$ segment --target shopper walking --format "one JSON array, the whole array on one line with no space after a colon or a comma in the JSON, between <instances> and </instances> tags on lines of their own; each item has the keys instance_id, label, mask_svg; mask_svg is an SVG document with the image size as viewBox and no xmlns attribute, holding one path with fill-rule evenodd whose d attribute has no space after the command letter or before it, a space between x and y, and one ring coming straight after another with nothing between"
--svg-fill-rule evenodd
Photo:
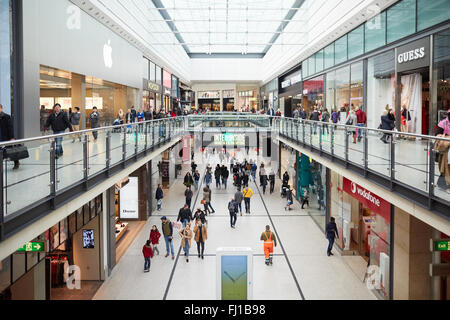
<instances>
[{"instance_id":1,"label":"shopper walking","mask_svg":"<svg viewBox=\"0 0 450 320\"><path fill-rule=\"evenodd\" d=\"M222 184L224 187L224 189L227 189L227 182L229 177L229 173L228 169L224 164L221 169L221 174Z\"/></svg>"},{"instance_id":2,"label":"shopper walking","mask_svg":"<svg viewBox=\"0 0 450 320\"><path fill-rule=\"evenodd\" d=\"M221 189L221 168L218 164L217 166L214 173L216 183L216 187L217 189Z\"/></svg>"},{"instance_id":3,"label":"shopper walking","mask_svg":"<svg viewBox=\"0 0 450 320\"><path fill-rule=\"evenodd\" d=\"M193 218L196 223L199 219L202 223L203 224L207 224L206 216L205 212L198 208L195 213L194 217Z\"/></svg>"},{"instance_id":4,"label":"shopper walking","mask_svg":"<svg viewBox=\"0 0 450 320\"><path fill-rule=\"evenodd\" d=\"M282 180L283 186L288 186L289 184L290 177L287 171L283 174L283 176Z\"/></svg>"},{"instance_id":5,"label":"shopper walking","mask_svg":"<svg viewBox=\"0 0 450 320\"><path fill-rule=\"evenodd\" d=\"M186 187L190 187L194 184L194 180L190 172L187 172L184 178L184 183L183 183Z\"/></svg>"},{"instance_id":6,"label":"shopper walking","mask_svg":"<svg viewBox=\"0 0 450 320\"><path fill-rule=\"evenodd\" d=\"M335 222L335 218L333 217L331 217L329 223L327 223L326 228L326 236L329 242L328 248L327 251L327 256L331 256L333 255L332 250L334 245L335 239L336 238L340 239L339 238L339 236L337 226Z\"/></svg>"},{"instance_id":7,"label":"shopper walking","mask_svg":"<svg viewBox=\"0 0 450 320\"><path fill-rule=\"evenodd\" d=\"M248 185L246 185L243 191L245 205L245 209L247 214L250 214L251 206L250 207L251 201L251 197L253 196L253 192L251 188L248 187Z\"/></svg>"},{"instance_id":8,"label":"shopper walking","mask_svg":"<svg viewBox=\"0 0 450 320\"><path fill-rule=\"evenodd\" d=\"M69 121L67 114L61 110L61 104L55 104L53 108L53 113L49 116L45 125L46 130L51 126L54 135L63 134L68 127L72 133L73 129L71 124ZM63 137L55 137L56 147L56 160L63 155L63 149L62 145Z\"/></svg>"},{"instance_id":9,"label":"shopper walking","mask_svg":"<svg viewBox=\"0 0 450 320\"><path fill-rule=\"evenodd\" d=\"M242 215L242 201L244 200L244 196L240 188L238 188L237 191L234 196L235 202L236 202L240 212L241 217Z\"/></svg>"},{"instance_id":10,"label":"shopper walking","mask_svg":"<svg viewBox=\"0 0 450 320\"><path fill-rule=\"evenodd\" d=\"M198 258L204 259L205 243L207 239L208 235L207 234L207 226L203 223L201 219L197 220L193 231L195 235L194 240L195 240L197 244Z\"/></svg>"},{"instance_id":11,"label":"shopper walking","mask_svg":"<svg viewBox=\"0 0 450 320\"><path fill-rule=\"evenodd\" d=\"M165 256L167 258L171 252L172 256L172 260L174 260L175 256L173 244L173 227L171 221L167 219L164 215L161 219L162 223L162 227L163 235L165 240L166 248L166 252L167 252Z\"/></svg>"},{"instance_id":12,"label":"shopper walking","mask_svg":"<svg viewBox=\"0 0 450 320\"><path fill-rule=\"evenodd\" d=\"M202 202L204 205L205 212L207 212L210 214L216 213L212 206L211 204L212 194L211 190L207 185L203 190L203 200ZM209 210L210 209L212 210Z\"/></svg>"},{"instance_id":13,"label":"shopper walking","mask_svg":"<svg viewBox=\"0 0 450 320\"><path fill-rule=\"evenodd\" d=\"M317 107L314 107L314 109L310 116L310 120L314 121L313 126L313 134L316 135L317 133L317 122L320 121L319 117L319 113Z\"/></svg>"},{"instance_id":14,"label":"shopper walking","mask_svg":"<svg viewBox=\"0 0 450 320\"><path fill-rule=\"evenodd\" d=\"M310 189L306 188L303 193L302 204L302 209L304 209L304 206L306 203L309 209L309 190Z\"/></svg>"},{"instance_id":15,"label":"shopper walking","mask_svg":"<svg viewBox=\"0 0 450 320\"><path fill-rule=\"evenodd\" d=\"M236 202L234 196L228 204L228 208L230 216L230 222L231 228L235 228L236 222L237 221L238 205Z\"/></svg>"},{"instance_id":16,"label":"shopper walking","mask_svg":"<svg viewBox=\"0 0 450 320\"><path fill-rule=\"evenodd\" d=\"M190 209L191 206L191 203L193 195L193 190L192 192L191 187L186 187L185 193L186 203Z\"/></svg>"},{"instance_id":17,"label":"shopper walking","mask_svg":"<svg viewBox=\"0 0 450 320\"><path fill-rule=\"evenodd\" d=\"M151 241L149 240L148 239L145 245L144 245L142 250L145 262L144 265L144 272L148 272L150 271L151 261L151 257L152 259L154 255L153 252L151 245Z\"/></svg>"},{"instance_id":18,"label":"shopper walking","mask_svg":"<svg viewBox=\"0 0 450 320\"><path fill-rule=\"evenodd\" d=\"M4 142L13 141L15 140L14 136L14 132L13 123L11 117L11 116L3 112L3 105L0 104L0 142ZM14 165L13 170L18 170L20 165L20 163L18 159L12 159L10 160L14 161ZM5 151L1 148L0 149L0 153L1 152ZM1 162L0 165L4 165Z\"/></svg>"},{"instance_id":19,"label":"shopper walking","mask_svg":"<svg viewBox=\"0 0 450 320\"><path fill-rule=\"evenodd\" d=\"M195 189L197 191L199 187L200 175L197 169L193 175L193 177Z\"/></svg>"},{"instance_id":20,"label":"shopper walking","mask_svg":"<svg viewBox=\"0 0 450 320\"><path fill-rule=\"evenodd\" d=\"M98 111L97 107L93 106L93 111L89 117L89 119L88 119L91 126L91 129L98 128L100 127L100 115ZM97 142L98 136L98 131L93 131L92 133L94 138L94 142Z\"/></svg>"},{"instance_id":21,"label":"shopper walking","mask_svg":"<svg viewBox=\"0 0 450 320\"><path fill-rule=\"evenodd\" d=\"M209 185L210 187L212 181L212 177L211 172L207 170L206 175L205 173L204 181L207 187L209 188Z\"/></svg>"},{"instance_id":22,"label":"shopper walking","mask_svg":"<svg viewBox=\"0 0 450 320\"><path fill-rule=\"evenodd\" d=\"M323 131L321 132L325 133L325 129L326 131L328 136L329 132L329 129L328 124L330 121L330 115L327 109L328 108L323 108L321 121L324 123L323 126Z\"/></svg>"},{"instance_id":23,"label":"shopper walking","mask_svg":"<svg viewBox=\"0 0 450 320\"><path fill-rule=\"evenodd\" d=\"M256 176L257 168L258 168L256 163L253 163L251 166L251 174L253 178L253 181L256 182Z\"/></svg>"},{"instance_id":24,"label":"shopper walking","mask_svg":"<svg viewBox=\"0 0 450 320\"><path fill-rule=\"evenodd\" d=\"M184 250L187 264L189 261L189 252L191 245L191 240L193 236L193 234L191 229L191 225L189 222L184 228L180 230L179 234L181 237L181 246Z\"/></svg>"},{"instance_id":25,"label":"shopper walking","mask_svg":"<svg viewBox=\"0 0 450 320\"><path fill-rule=\"evenodd\" d=\"M356 108L356 109L357 125L360 128L362 128L366 126L367 122L367 117L365 112L359 107ZM362 129L358 129L357 139L359 143L360 142L363 136L363 134L362 136L363 130Z\"/></svg>"},{"instance_id":26,"label":"shopper walking","mask_svg":"<svg viewBox=\"0 0 450 320\"><path fill-rule=\"evenodd\" d=\"M350 110L346 120L346 125L351 126L356 126L357 124L357 118L354 110ZM348 133L349 135L350 133L353 137L353 143L356 144L356 139L357 137L355 128L349 128Z\"/></svg>"},{"instance_id":27,"label":"shopper walking","mask_svg":"<svg viewBox=\"0 0 450 320\"><path fill-rule=\"evenodd\" d=\"M270 230L270 226L266 225L266 231L261 234L260 240L264 242L264 246L265 262L266 266L273 265L273 260L274 246L276 247L277 246L277 242L275 234Z\"/></svg>"},{"instance_id":28,"label":"shopper walking","mask_svg":"<svg viewBox=\"0 0 450 320\"><path fill-rule=\"evenodd\" d=\"M156 225L153 225L152 229L150 233L150 239L152 246L153 251L158 255L159 255L159 251L158 247L159 243L159 238L160 240L161 235Z\"/></svg>"},{"instance_id":29,"label":"shopper walking","mask_svg":"<svg viewBox=\"0 0 450 320\"><path fill-rule=\"evenodd\" d=\"M197 165L193 160L191 164L191 171L193 176L196 171L197 169Z\"/></svg>"},{"instance_id":30,"label":"shopper walking","mask_svg":"<svg viewBox=\"0 0 450 320\"><path fill-rule=\"evenodd\" d=\"M157 201L157 210L160 211L162 210L162 199L164 198L164 194L162 188L162 187L159 183L156 192L155 198Z\"/></svg>"},{"instance_id":31,"label":"shopper walking","mask_svg":"<svg viewBox=\"0 0 450 320\"><path fill-rule=\"evenodd\" d=\"M260 169L264 171L262 172L260 172L260 180L263 191L263 194L265 194L267 185L268 183L268 177L264 168L262 168Z\"/></svg>"},{"instance_id":32,"label":"shopper walking","mask_svg":"<svg viewBox=\"0 0 450 320\"><path fill-rule=\"evenodd\" d=\"M383 111L383 115L381 117L381 129L384 130L392 131L395 127L394 120L392 120L389 116L389 115L388 111ZM386 141L390 138L392 139L392 134L387 133L383 133L383 135L380 140L384 142L386 144L390 142Z\"/></svg>"},{"instance_id":33,"label":"shopper walking","mask_svg":"<svg viewBox=\"0 0 450 320\"><path fill-rule=\"evenodd\" d=\"M189 222L193 220L191 210L187 204L185 204L183 208L181 208L178 215L177 222L181 221L181 222L183 225L183 227L187 227L186 226Z\"/></svg>"},{"instance_id":34,"label":"shopper walking","mask_svg":"<svg viewBox=\"0 0 450 320\"><path fill-rule=\"evenodd\" d=\"M270 194L273 194L274 193L275 183L275 173L272 167L269 174L270 188Z\"/></svg>"},{"instance_id":35,"label":"shopper walking","mask_svg":"<svg viewBox=\"0 0 450 320\"><path fill-rule=\"evenodd\" d=\"M71 116L70 117L70 122L72 125L73 130L76 132L80 131L80 124L81 116L80 109L79 107L75 107L75 112L72 112ZM73 138L72 143L74 143L76 139L77 136L79 140L81 143L81 134L76 134L78 135L73 135Z\"/></svg>"}]
</instances>

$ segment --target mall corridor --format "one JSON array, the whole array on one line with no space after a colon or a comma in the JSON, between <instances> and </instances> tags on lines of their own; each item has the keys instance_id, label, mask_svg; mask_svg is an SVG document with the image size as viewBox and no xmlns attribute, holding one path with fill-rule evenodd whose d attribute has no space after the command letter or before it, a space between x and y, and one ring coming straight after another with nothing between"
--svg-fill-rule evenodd
<instances>
[{"instance_id":1,"label":"mall corridor","mask_svg":"<svg viewBox=\"0 0 450 320\"><path fill-rule=\"evenodd\" d=\"M302 210L298 201L294 205L292 211L285 211L286 200L280 197L281 180L277 180L274 194L270 195L268 191L263 196L261 188L252 182L250 186L255 193L251 201L251 215L238 216L236 229L231 229L227 205L236 190L230 177L227 190L215 188L215 183L211 184L212 196L212 205L216 213L207 217L208 240L206 242L204 260L198 259L196 244L192 239L191 258L187 264L180 248L180 235L174 236L174 245L177 256L175 261L164 257L165 251L164 239L159 244L160 255L153 258L150 273L143 273L142 246L149 237L151 227L155 225L161 230L161 217L165 216L173 222L177 219L178 212L184 203L184 192L183 179L178 179L166 194L161 212L156 211L139 234L94 298L101 300L186 300L216 300L216 250L220 247L251 247L254 252L254 300L331 300L376 299L363 282L367 264L362 257L343 257L338 254L332 257L327 257L326 250L328 242L323 233L310 216L315 210ZM267 224L275 231L279 243L275 250L274 265L269 267L264 264L263 243L259 239ZM201 202L203 192L194 194L193 208L202 208ZM219 162L219 157L215 155L210 157L208 162L214 168ZM182 177L190 169L190 165L184 165ZM196 159L201 160L197 153Z\"/></svg>"}]
</instances>

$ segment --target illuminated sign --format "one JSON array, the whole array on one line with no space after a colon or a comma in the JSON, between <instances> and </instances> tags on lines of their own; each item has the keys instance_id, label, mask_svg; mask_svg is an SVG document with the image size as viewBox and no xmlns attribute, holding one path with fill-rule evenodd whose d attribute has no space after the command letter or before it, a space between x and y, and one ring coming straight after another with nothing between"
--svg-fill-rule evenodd
<instances>
[{"instance_id":1,"label":"illuminated sign","mask_svg":"<svg viewBox=\"0 0 450 320\"><path fill-rule=\"evenodd\" d=\"M245 146L245 135L243 134L238 134L227 133L223 134L218 134L214 136L214 140L215 144L219 146L228 145L235 146L233 145L240 146Z\"/></svg>"}]
</instances>

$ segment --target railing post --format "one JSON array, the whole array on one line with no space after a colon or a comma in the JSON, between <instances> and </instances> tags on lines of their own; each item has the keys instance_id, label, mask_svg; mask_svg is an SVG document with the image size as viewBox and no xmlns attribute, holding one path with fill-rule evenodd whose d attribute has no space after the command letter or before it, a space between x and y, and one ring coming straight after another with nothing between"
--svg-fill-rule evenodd
<instances>
[{"instance_id":1,"label":"railing post","mask_svg":"<svg viewBox=\"0 0 450 320\"><path fill-rule=\"evenodd\" d=\"M322 144L323 128L322 124L318 124L319 126L319 142L320 150L320 154L322 154L323 148Z\"/></svg>"},{"instance_id":2,"label":"railing post","mask_svg":"<svg viewBox=\"0 0 450 320\"><path fill-rule=\"evenodd\" d=\"M390 167L390 174L391 190L393 190L394 183L395 177L395 144L394 139L395 134L394 131L391 135L390 144ZM397 137L395 138L396 140L397 138Z\"/></svg>"},{"instance_id":3,"label":"railing post","mask_svg":"<svg viewBox=\"0 0 450 320\"><path fill-rule=\"evenodd\" d=\"M108 175L109 176L110 165L111 161L111 132L109 131L107 131L106 136L106 167Z\"/></svg>"},{"instance_id":4,"label":"railing post","mask_svg":"<svg viewBox=\"0 0 450 320\"><path fill-rule=\"evenodd\" d=\"M144 129L145 139L145 155L147 155L148 145L148 129L149 123L147 122L143 125L145 125Z\"/></svg>"},{"instance_id":5,"label":"railing post","mask_svg":"<svg viewBox=\"0 0 450 320\"><path fill-rule=\"evenodd\" d=\"M86 190L88 189L88 185L89 165L89 149L88 147L89 137L86 133L84 136L83 145L83 177L85 189Z\"/></svg>"},{"instance_id":6,"label":"railing post","mask_svg":"<svg viewBox=\"0 0 450 320\"><path fill-rule=\"evenodd\" d=\"M135 156L134 154L136 161L137 159L138 151L139 137L139 133L140 125L138 124L137 123L134 127L135 143Z\"/></svg>"},{"instance_id":7,"label":"railing post","mask_svg":"<svg viewBox=\"0 0 450 320\"><path fill-rule=\"evenodd\" d=\"M152 146L151 150L154 151L155 147L155 122L153 122L155 121L151 122L152 134Z\"/></svg>"},{"instance_id":8,"label":"railing post","mask_svg":"<svg viewBox=\"0 0 450 320\"><path fill-rule=\"evenodd\" d=\"M335 127L333 123L331 126L331 137L330 141L331 145L331 155L333 159L335 154L334 152L335 146L334 142L335 140Z\"/></svg>"},{"instance_id":9,"label":"railing post","mask_svg":"<svg viewBox=\"0 0 450 320\"><path fill-rule=\"evenodd\" d=\"M129 126L127 126L123 128L124 130L123 136L122 151L122 162L123 168L125 168L126 154L127 153L126 150L127 139L128 133L127 135L128 127Z\"/></svg>"},{"instance_id":10,"label":"railing post","mask_svg":"<svg viewBox=\"0 0 450 320\"><path fill-rule=\"evenodd\" d=\"M366 178L368 175L368 132L367 128L363 127L365 128L360 128L362 131L364 142L364 160L363 158L364 164L364 174Z\"/></svg>"},{"instance_id":11,"label":"railing post","mask_svg":"<svg viewBox=\"0 0 450 320\"><path fill-rule=\"evenodd\" d=\"M302 120L302 124L303 140L303 144L305 147L306 143L306 135L305 122L306 121Z\"/></svg>"},{"instance_id":12,"label":"railing post","mask_svg":"<svg viewBox=\"0 0 450 320\"><path fill-rule=\"evenodd\" d=\"M3 153L1 149L0 151L0 241L2 241L4 237L4 218L6 211L7 204L5 203L4 190L4 164Z\"/></svg>"},{"instance_id":13,"label":"railing post","mask_svg":"<svg viewBox=\"0 0 450 320\"><path fill-rule=\"evenodd\" d=\"M345 127L345 162L346 168L348 168L349 154L349 140L348 129L349 128Z\"/></svg>"},{"instance_id":14,"label":"railing post","mask_svg":"<svg viewBox=\"0 0 450 320\"><path fill-rule=\"evenodd\" d=\"M436 155L434 149L434 144L432 140L429 140L428 144L429 156L429 167L428 188L428 195L429 199L428 200L428 206L431 211L432 208L432 199L434 195L435 179L435 157Z\"/></svg>"},{"instance_id":15,"label":"railing post","mask_svg":"<svg viewBox=\"0 0 450 320\"><path fill-rule=\"evenodd\" d=\"M313 127L314 123L311 124L310 122L310 147L312 151L313 149Z\"/></svg>"},{"instance_id":16,"label":"railing post","mask_svg":"<svg viewBox=\"0 0 450 320\"><path fill-rule=\"evenodd\" d=\"M56 195L56 142L54 139L51 143L50 152L50 195L53 199ZM54 200L52 203L53 209L54 207Z\"/></svg>"}]
</instances>

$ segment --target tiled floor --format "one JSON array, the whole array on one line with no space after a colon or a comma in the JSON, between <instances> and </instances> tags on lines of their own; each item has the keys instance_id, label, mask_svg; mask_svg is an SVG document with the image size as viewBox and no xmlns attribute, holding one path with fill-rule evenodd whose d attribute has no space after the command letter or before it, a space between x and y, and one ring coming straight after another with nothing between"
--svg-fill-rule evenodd
<instances>
[{"instance_id":1,"label":"tiled floor","mask_svg":"<svg viewBox=\"0 0 450 320\"><path fill-rule=\"evenodd\" d=\"M161 254L152 259L151 273L143 273L143 260L141 249L147 239L152 225L161 225L160 216L165 215L174 221L184 201L182 180L178 180L164 199L162 212L158 212L150 219L114 269L110 278L106 280L93 299L103 300L118 299L159 300L163 299L216 300L215 282L216 262L215 253L219 247L245 246L254 249L254 299L275 300L292 300L307 299L377 299L363 284L358 274L350 268L347 257L326 257L327 240L306 210L302 210L297 202L289 213L284 210L285 200L281 198L279 193L260 195L257 187L253 182L251 186L255 193L252 199L252 214L238 217L236 229L230 228L227 204L236 190L231 186L226 190L218 190L212 186L212 204L216 211L214 215L208 217L208 239L206 243L205 260L198 259L196 255L196 246L190 249L191 258L188 264L182 254L175 261L164 257L166 245L162 242L159 246ZM259 238L266 225L271 225L279 240L279 244L275 251L274 266L268 267L264 264L263 245ZM179 252L180 239L178 234L175 238L175 252ZM208 162L215 165L218 161L217 155ZM198 207L201 196L193 206ZM278 180L276 190L281 187Z\"/></svg>"},{"instance_id":2,"label":"tiled floor","mask_svg":"<svg viewBox=\"0 0 450 320\"><path fill-rule=\"evenodd\" d=\"M99 289L103 282L101 281L81 281L81 289L77 290L71 290L65 287L61 288L51 288L51 300L91 300Z\"/></svg>"}]
</instances>

